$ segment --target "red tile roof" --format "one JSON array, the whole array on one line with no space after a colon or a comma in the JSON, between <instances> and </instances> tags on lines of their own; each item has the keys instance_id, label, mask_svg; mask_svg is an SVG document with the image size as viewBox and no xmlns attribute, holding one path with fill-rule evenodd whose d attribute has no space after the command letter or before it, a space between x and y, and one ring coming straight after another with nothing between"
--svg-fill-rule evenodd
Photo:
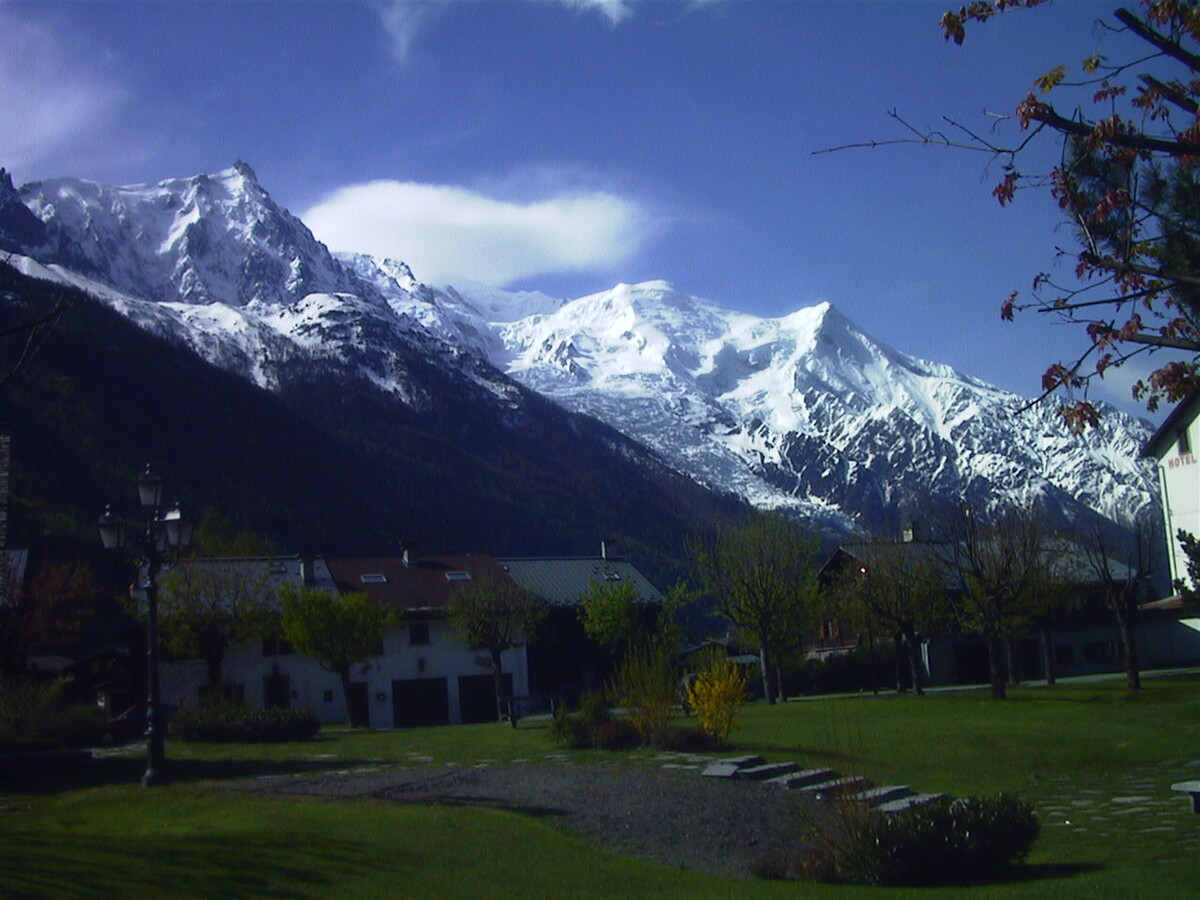
<instances>
[{"instance_id":1,"label":"red tile roof","mask_svg":"<svg viewBox=\"0 0 1200 900\"><path fill-rule=\"evenodd\" d=\"M493 557L477 554L460 556L420 558L408 565L399 557L343 559L328 559L327 565L341 592L365 592L373 602L405 612L440 611L445 608L456 585L465 582L453 580L453 573L467 572L475 578L489 567L503 571ZM382 580L369 578L382 575Z\"/></svg>"}]
</instances>

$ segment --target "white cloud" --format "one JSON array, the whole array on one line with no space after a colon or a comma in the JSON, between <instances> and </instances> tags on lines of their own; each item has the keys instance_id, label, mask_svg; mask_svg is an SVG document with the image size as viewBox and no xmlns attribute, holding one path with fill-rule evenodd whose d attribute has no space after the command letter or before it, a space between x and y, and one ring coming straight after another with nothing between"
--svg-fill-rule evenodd
<instances>
[{"instance_id":1,"label":"white cloud","mask_svg":"<svg viewBox=\"0 0 1200 900\"><path fill-rule=\"evenodd\" d=\"M398 63L406 62L420 31L437 7L454 2L483 2L483 0L370 0L370 5L374 8L391 40L391 53ZM575 10L600 12L613 26L622 22L632 15L637 4L649 2L649 0L538 0L542 2L555 3Z\"/></svg>"},{"instance_id":2,"label":"white cloud","mask_svg":"<svg viewBox=\"0 0 1200 900\"><path fill-rule=\"evenodd\" d=\"M70 45L70 37L47 24L23 19L0 8L0 82L0 164L14 170L24 170L52 160L64 152L78 153L83 143L114 116L127 94L88 61L99 55Z\"/></svg>"},{"instance_id":3,"label":"white cloud","mask_svg":"<svg viewBox=\"0 0 1200 900\"><path fill-rule=\"evenodd\" d=\"M433 8L429 2L409 2L409 0L392 0L392 2L378 3L374 4L383 25L391 40L391 50L393 58L401 64L406 61L421 27L427 19Z\"/></svg>"},{"instance_id":4,"label":"white cloud","mask_svg":"<svg viewBox=\"0 0 1200 900\"><path fill-rule=\"evenodd\" d=\"M617 24L632 15L635 0L551 0L551 2L560 2L569 7L578 9L599 11L613 24Z\"/></svg>"},{"instance_id":5,"label":"white cloud","mask_svg":"<svg viewBox=\"0 0 1200 900\"><path fill-rule=\"evenodd\" d=\"M464 279L500 287L531 276L582 271L600 271L622 264L638 251L652 229L650 218L637 203L607 191L568 191L523 203L499 199L459 187L421 184L388 180L341 187L301 216L313 233L335 251L360 252L407 261L418 279L435 284Z\"/></svg>"}]
</instances>

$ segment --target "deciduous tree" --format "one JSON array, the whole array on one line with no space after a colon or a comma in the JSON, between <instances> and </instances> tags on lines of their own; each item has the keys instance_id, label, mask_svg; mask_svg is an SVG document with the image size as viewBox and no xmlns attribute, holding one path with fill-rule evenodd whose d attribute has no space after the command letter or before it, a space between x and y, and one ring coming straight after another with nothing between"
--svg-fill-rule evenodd
<instances>
[{"instance_id":1,"label":"deciduous tree","mask_svg":"<svg viewBox=\"0 0 1200 900\"><path fill-rule=\"evenodd\" d=\"M587 636L619 657L630 645L638 634L641 624L637 606L639 599L636 587L628 580L611 581L593 580L580 599L579 618Z\"/></svg>"},{"instance_id":2,"label":"deciduous tree","mask_svg":"<svg viewBox=\"0 0 1200 900\"><path fill-rule=\"evenodd\" d=\"M493 678L498 720L504 720L506 713L503 697L503 676L502 653L532 639L545 620L549 610L543 600L520 586L497 567L492 566L473 573L471 581L455 585L447 610L449 620L461 633L471 647L487 650ZM510 720L515 727L517 721L514 715Z\"/></svg>"},{"instance_id":3,"label":"deciduous tree","mask_svg":"<svg viewBox=\"0 0 1200 900\"><path fill-rule=\"evenodd\" d=\"M908 666L914 693L923 694L922 669L919 652L919 634L927 635L939 629L950 613L945 577L936 555L927 544L919 542L895 542L875 541L849 549L859 564L845 571L834 588L838 611L860 628L892 635ZM901 656L897 655L897 687L899 691Z\"/></svg>"},{"instance_id":4,"label":"deciduous tree","mask_svg":"<svg viewBox=\"0 0 1200 900\"><path fill-rule=\"evenodd\" d=\"M740 526L724 529L712 540L694 547L695 560L704 589L714 597L721 615L756 641L760 657L764 694L770 704L779 696L775 665L784 652L801 641L816 615L819 592L814 559L819 547L819 541L778 514L759 516Z\"/></svg>"},{"instance_id":5,"label":"deciduous tree","mask_svg":"<svg viewBox=\"0 0 1200 900\"><path fill-rule=\"evenodd\" d=\"M950 521L948 538L939 551L946 571L962 590L957 611L961 624L967 629L983 636L987 643L992 696L996 699L1005 699L1008 669L1005 640L1028 625L1027 600L1031 587L1044 579L1043 535L1039 513L1034 507L1010 508L986 522L974 509L963 507Z\"/></svg>"},{"instance_id":6,"label":"deciduous tree","mask_svg":"<svg viewBox=\"0 0 1200 900\"><path fill-rule=\"evenodd\" d=\"M1132 533L1124 545L1104 536L1099 529L1095 529L1083 544L1084 559L1093 577L1100 583L1105 604L1112 615L1119 632L1128 688L1132 691L1140 690L1140 663L1137 648L1137 630L1138 606L1145 596L1146 583L1153 570L1158 533L1158 523L1149 516L1144 516L1138 520Z\"/></svg>"},{"instance_id":7,"label":"deciduous tree","mask_svg":"<svg viewBox=\"0 0 1200 900\"><path fill-rule=\"evenodd\" d=\"M265 573L230 560L187 560L176 565L160 580L159 623L164 646L178 657L203 659L205 666L207 686L211 697L220 698L223 681L222 665L225 655L230 649L262 637L271 626L274 612L274 596Z\"/></svg>"},{"instance_id":8,"label":"deciduous tree","mask_svg":"<svg viewBox=\"0 0 1200 900\"><path fill-rule=\"evenodd\" d=\"M357 592L343 595L313 587L288 584L280 588L281 609L281 625L284 637L300 654L314 659L329 671L339 676L351 728L367 724L357 720L355 707L350 703L351 687L351 671L354 666L380 654L383 636L392 619L389 611L373 604L365 593Z\"/></svg>"},{"instance_id":9,"label":"deciduous tree","mask_svg":"<svg viewBox=\"0 0 1200 900\"><path fill-rule=\"evenodd\" d=\"M1186 560L1187 579L1179 578L1174 581L1173 587L1180 595L1187 609L1196 612L1200 612L1200 541L1195 536L1180 528L1177 535Z\"/></svg>"},{"instance_id":10,"label":"deciduous tree","mask_svg":"<svg viewBox=\"0 0 1200 900\"><path fill-rule=\"evenodd\" d=\"M41 560L27 572L17 570L14 556L0 551L0 675L17 676L26 670L29 656L39 650L72 642L90 614L90 605L98 588L94 576L87 563L75 558Z\"/></svg>"}]
</instances>

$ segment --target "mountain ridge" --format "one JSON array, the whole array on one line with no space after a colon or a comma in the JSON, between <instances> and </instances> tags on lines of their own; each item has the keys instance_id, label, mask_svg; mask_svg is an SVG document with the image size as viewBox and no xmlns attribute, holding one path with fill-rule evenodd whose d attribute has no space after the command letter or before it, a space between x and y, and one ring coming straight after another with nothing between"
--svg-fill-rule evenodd
<instances>
[{"instance_id":1,"label":"mountain ridge","mask_svg":"<svg viewBox=\"0 0 1200 900\"><path fill-rule=\"evenodd\" d=\"M816 304L777 318L758 318L679 291L665 280L621 285L572 300L467 287L430 288L401 261L329 253L300 220L275 204L248 166L242 163L216 174L116 189L63 178L21 186L22 208L34 214L46 239L26 245L25 271L63 280L90 278L93 292L125 315L268 390L281 392L297 380L360 378L412 411L432 414L454 394L516 415L533 392L573 412L605 423L647 449L647 454L710 489L733 493L761 508L784 510L832 531L895 531L902 521L935 515L937 506L1041 501L1058 522L1079 525L1095 515L1127 527L1157 503L1149 468L1136 457L1149 427L1112 408L1086 441L1070 435L1044 405L1017 417L1024 400L936 362L913 358L865 334L830 303ZM0 236L31 228L0 187Z\"/></svg>"}]
</instances>

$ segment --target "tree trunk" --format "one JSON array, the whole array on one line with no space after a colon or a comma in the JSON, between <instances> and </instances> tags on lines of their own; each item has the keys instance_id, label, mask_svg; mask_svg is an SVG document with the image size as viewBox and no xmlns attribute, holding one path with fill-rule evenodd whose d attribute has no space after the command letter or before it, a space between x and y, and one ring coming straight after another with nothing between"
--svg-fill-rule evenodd
<instances>
[{"instance_id":1,"label":"tree trunk","mask_svg":"<svg viewBox=\"0 0 1200 900\"><path fill-rule=\"evenodd\" d=\"M1016 639L1011 636L1004 638L1006 664L1008 676L1010 683L1015 686L1020 685L1020 674L1016 650Z\"/></svg>"},{"instance_id":2,"label":"tree trunk","mask_svg":"<svg viewBox=\"0 0 1200 900\"><path fill-rule=\"evenodd\" d=\"M872 693L876 696L879 692L879 676L878 667L875 650L875 644L873 630L868 630L868 641L870 665L870 676Z\"/></svg>"},{"instance_id":3,"label":"tree trunk","mask_svg":"<svg viewBox=\"0 0 1200 900\"><path fill-rule=\"evenodd\" d=\"M902 645L902 636L900 632L894 632L892 636L893 643L895 678L895 688L897 693L904 693L906 689L904 681L904 649Z\"/></svg>"},{"instance_id":4,"label":"tree trunk","mask_svg":"<svg viewBox=\"0 0 1200 900\"><path fill-rule=\"evenodd\" d=\"M210 655L205 658L206 675L209 699L213 702L220 702L224 700L223 676L221 655Z\"/></svg>"},{"instance_id":5,"label":"tree trunk","mask_svg":"<svg viewBox=\"0 0 1200 900\"><path fill-rule=\"evenodd\" d=\"M987 638L991 692L992 698L999 700L1006 699L1006 674L1004 646L1004 640L997 635L989 634Z\"/></svg>"},{"instance_id":6,"label":"tree trunk","mask_svg":"<svg viewBox=\"0 0 1200 900\"><path fill-rule=\"evenodd\" d=\"M1056 685L1056 672L1052 628L1047 624L1041 624L1039 628L1042 639L1043 659L1045 675L1047 685Z\"/></svg>"},{"instance_id":7,"label":"tree trunk","mask_svg":"<svg viewBox=\"0 0 1200 900\"><path fill-rule=\"evenodd\" d=\"M1132 610L1124 609L1118 615L1120 635L1129 691L1140 691L1140 665L1138 659Z\"/></svg>"},{"instance_id":8,"label":"tree trunk","mask_svg":"<svg viewBox=\"0 0 1200 900\"><path fill-rule=\"evenodd\" d=\"M516 716L506 709L503 696L503 673L500 650L489 648L491 660L494 692L498 721L502 722L507 718L513 727L516 728Z\"/></svg>"},{"instance_id":9,"label":"tree trunk","mask_svg":"<svg viewBox=\"0 0 1200 900\"><path fill-rule=\"evenodd\" d=\"M767 643L760 634L760 667L762 671L762 680L765 698L769 704L774 705L776 701L771 666L772 660L768 653Z\"/></svg>"},{"instance_id":10,"label":"tree trunk","mask_svg":"<svg viewBox=\"0 0 1200 900\"><path fill-rule=\"evenodd\" d=\"M915 632L911 628L904 631L904 640L906 647L913 694L918 695L924 695L922 667L920 657L920 646L916 638Z\"/></svg>"},{"instance_id":11,"label":"tree trunk","mask_svg":"<svg viewBox=\"0 0 1200 900\"><path fill-rule=\"evenodd\" d=\"M356 721L355 712L353 705L350 701L351 691L351 677L350 670L347 668L339 673L347 715L347 722L350 728L355 728L360 727L360 723Z\"/></svg>"}]
</instances>

